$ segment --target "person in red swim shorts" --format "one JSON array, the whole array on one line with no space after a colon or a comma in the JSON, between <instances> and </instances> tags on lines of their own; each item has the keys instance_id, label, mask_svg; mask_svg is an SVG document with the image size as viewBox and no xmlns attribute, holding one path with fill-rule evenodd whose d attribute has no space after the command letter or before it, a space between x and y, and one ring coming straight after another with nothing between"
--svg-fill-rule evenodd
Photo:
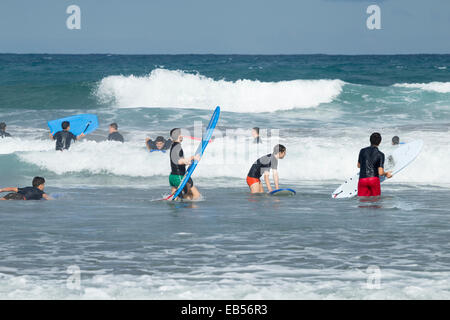
<instances>
[{"instance_id":1,"label":"person in red swim shorts","mask_svg":"<svg viewBox=\"0 0 450 320\"><path fill-rule=\"evenodd\" d=\"M264 180L266 184L268 191L269 192L273 191L270 181L269 176L270 171L272 170L275 187L275 189L279 189L278 164L278 160L284 158L286 154L286 147L280 144L279 144L274 147L272 154L268 154L258 159L252 166L249 171L247 176L246 181L250 189L250 193L263 193L264 189L260 179L263 174L264 176Z\"/></svg>"},{"instance_id":2,"label":"person in red swim shorts","mask_svg":"<svg viewBox=\"0 0 450 320\"><path fill-rule=\"evenodd\" d=\"M380 181L379 176L385 176L388 178L392 178L391 172L385 172L384 169L385 155L377 149L383 139L380 134L376 132L370 136L370 140L371 146L360 150L357 167L360 168L360 173L358 185L358 197L367 197L380 196L381 194Z\"/></svg>"}]
</instances>

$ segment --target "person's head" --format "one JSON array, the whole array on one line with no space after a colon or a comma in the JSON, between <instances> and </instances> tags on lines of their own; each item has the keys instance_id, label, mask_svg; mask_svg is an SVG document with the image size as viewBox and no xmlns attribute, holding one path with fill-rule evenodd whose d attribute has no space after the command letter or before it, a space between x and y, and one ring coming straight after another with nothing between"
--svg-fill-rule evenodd
<instances>
[{"instance_id":1,"label":"person's head","mask_svg":"<svg viewBox=\"0 0 450 320\"><path fill-rule=\"evenodd\" d=\"M181 129L179 128L175 128L170 131L170 136L173 141L181 142L183 139L183 137L181 135Z\"/></svg>"},{"instance_id":2,"label":"person's head","mask_svg":"<svg viewBox=\"0 0 450 320\"><path fill-rule=\"evenodd\" d=\"M256 127L252 128L252 136L255 138L259 136L260 127L259 129L259 127Z\"/></svg>"},{"instance_id":3,"label":"person's head","mask_svg":"<svg viewBox=\"0 0 450 320\"><path fill-rule=\"evenodd\" d=\"M381 133L376 132L374 134L373 132L371 136L370 137L370 142L372 146L379 146L382 140L382 138L380 134Z\"/></svg>"},{"instance_id":4,"label":"person's head","mask_svg":"<svg viewBox=\"0 0 450 320\"><path fill-rule=\"evenodd\" d=\"M5 122L1 122L0 125L0 129L1 131L5 131L6 129L6 123Z\"/></svg>"},{"instance_id":5,"label":"person's head","mask_svg":"<svg viewBox=\"0 0 450 320\"><path fill-rule=\"evenodd\" d=\"M109 133L117 132L118 128L118 127L117 123L111 123L109 126Z\"/></svg>"},{"instance_id":6,"label":"person's head","mask_svg":"<svg viewBox=\"0 0 450 320\"><path fill-rule=\"evenodd\" d=\"M400 138L398 136L394 136L392 139L392 145L399 145L400 141Z\"/></svg>"},{"instance_id":7,"label":"person's head","mask_svg":"<svg viewBox=\"0 0 450 320\"><path fill-rule=\"evenodd\" d=\"M165 140L162 136L158 136L155 140L155 144L157 148L157 149L161 150L164 146L165 142Z\"/></svg>"},{"instance_id":8,"label":"person's head","mask_svg":"<svg viewBox=\"0 0 450 320\"><path fill-rule=\"evenodd\" d=\"M41 190L42 191L44 190L45 186L45 179L42 177L34 177L32 182L32 186Z\"/></svg>"},{"instance_id":9,"label":"person's head","mask_svg":"<svg viewBox=\"0 0 450 320\"><path fill-rule=\"evenodd\" d=\"M62 129L65 131L71 130L70 129L70 122L68 121L63 121L61 125Z\"/></svg>"},{"instance_id":10,"label":"person's head","mask_svg":"<svg viewBox=\"0 0 450 320\"><path fill-rule=\"evenodd\" d=\"M273 152L273 154L279 158L279 159L283 159L285 157L286 153L286 147L280 144L278 144L274 147Z\"/></svg>"}]
</instances>

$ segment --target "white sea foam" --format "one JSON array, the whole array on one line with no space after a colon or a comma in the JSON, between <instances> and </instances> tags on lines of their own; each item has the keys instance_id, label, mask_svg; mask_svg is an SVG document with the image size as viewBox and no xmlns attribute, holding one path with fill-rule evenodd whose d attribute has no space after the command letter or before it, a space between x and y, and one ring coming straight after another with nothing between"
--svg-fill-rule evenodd
<instances>
[{"instance_id":1,"label":"white sea foam","mask_svg":"<svg viewBox=\"0 0 450 320\"><path fill-rule=\"evenodd\" d=\"M0 274L0 296L4 299L194 299L350 299L449 299L449 272L405 272L394 270L383 269L379 288L367 284L368 274L363 270L330 270L294 269L278 266L251 265L247 267L229 267L221 269L212 269L204 268L195 274L162 274L134 276L125 274L113 275L96 275L91 278L81 275L81 285L79 289L68 289L63 275L60 280L44 280L34 276L15 276L7 274Z\"/></svg>"},{"instance_id":2,"label":"white sea foam","mask_svg":"<svg viewBox=\"0 0 450 320\"><path fill-rule=\"evenodd\" d=\"M431 82L429 83L402 83L394 84L395 87L414 88L421 89L427 91L432 91L442 93L450 93L450 82Z\"/></svg>"},{"instance_id":3,"label":"white sea foam","mask_svg":"<svg viewBox=\"0 0 450 320\"><path fill-rule=\"evenodd\" d=\"M216 105L220 105L224 111L237 112L271 112L279 110L287 110L297 108L307 108L316 107L323 103L329 103L340 94L345 83L340 80L297 80L273 82L263 82L256 80L248 80L244 79L235 81L217 80L198 74L192 74L177 70L155 69L147 76L142 77L117 75L103 78L100 82L96 91L96 95L102 102L114 104L121 108L148 107L177 107L184 108L209 109Z\"/></svg>"},{"instance_id":4,"label":"white sea foam","mask_svg":"<svg viewBox=\"0 0 450 320\"><path fill-rule=\"evenodd\" d=\"M252 163L259 157L271 152L273 145L279 142L287 146L287 156L279 162L279 172L281 180L290 180L300 183L308 181L338 181L345 180L357 172L356 163L359 150L366 145L367 136L351 136L343 133L342 136L332 138L326 137L300 137L267 141L260 145L255 145L242 138L219 138L210 143L201 164L194 173L196 177L208 179L227 178L235 178L241 180L245 178ZM9 150L15 153L22 162L34 165L61 175L72 172L78 173L83 172L94 174L108 174L133 177L166 177L170 171L169 154L156 152L150 153L146 150L143 142L131 142L125 143L84 141L74 144L70 151L56 152L52 143L31 141L20 141L20 146L10 146ZM447 167L450 162L450 143L445 139L446 133L430 132L415 132L401 135L403 141L411 141L418 137L424 140L424 148L416 161L406 168L393 179L397 183L414 183L436 185L447 185L450 180L450 172ZM198 142L187 140L182 144L186 157L194 153ZM382 150L389 154L389 141L381 145ZM41 148L38 152L34 148ZM18 152L20 148L25 151Z\"/></svg>"}]
</instances>

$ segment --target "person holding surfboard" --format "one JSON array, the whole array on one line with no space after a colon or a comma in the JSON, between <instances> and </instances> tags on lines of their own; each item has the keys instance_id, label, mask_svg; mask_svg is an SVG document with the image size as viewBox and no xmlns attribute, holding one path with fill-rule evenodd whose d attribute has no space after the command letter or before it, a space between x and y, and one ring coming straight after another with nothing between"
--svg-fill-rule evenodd
<instances>
[{"instance_id":1,"label":"person holding surfboard","mask_svg":"<svg viewBox=\"0 0 450 320\"><path fill-rule=\"evenodd\" d=\"M59 151L68 150L70 147L72 140L75 141L79 140L86 135L83 133L79 134L81 135L76 136L71 132L70 131L70 122L68 121L63 121L61 125L61 126L63 130L59 131L54 134L50 133L50 139L55 140L56 140L56 150Z\"/></svg>"},{"instance_id":2,"label":"person holding surfboard","mask_svg":"<svg viewBox=\"0 0 450 320\"><path fill-rule=\"evenodd\" d=\"M190 165L194 160L200 161L200 155L190 157L186 159L182 148L181 143L183 139L180 128L175 128L170 131L170 135L173 141L170 151L170 155L171 173L169 177L169 181L171 188L171 194L175 193L183 178L186 172L186 165ZM195 200L201 197L201 195L198 190L194 185L192 178L189 178L185 188L183 190L183 199Z\"/></svg>"},{"instance_id":3,"label":"person holding surfboard","mask_svg":"<svg viewBox=\"0 0 450 320\"><path fill-rule=\"evenodd\" d=\"M385 154L377 149L383 139L377 131L370 136L371 146L361 149L359 154L357 166L360 170L358 186L358 197L368 197L379 196L381 195L380 176L386 176L386 178L391 178L392 176L391 172L385 172L384 170Z\"/></svg>"},{"instance_id":4,"label":"person holding surfboard","mask_svg":"<svg viewBox=\"0 0 450 320\"><path fill-rule=\"evenodd\" d=\"M248 173L246 181L250 189L251 193L263 193L264 189L260 179L263 174L266 185L269 193L273 191L271 185L269 175L271 169L273 173L273 178L275 185L275 189L279 189L279 178L277 169L278 167L278 160L284 158L286 154L286 147L278 143L274 148L272 154L265 155L254 162Z\"/></svg>"}]
</instances>

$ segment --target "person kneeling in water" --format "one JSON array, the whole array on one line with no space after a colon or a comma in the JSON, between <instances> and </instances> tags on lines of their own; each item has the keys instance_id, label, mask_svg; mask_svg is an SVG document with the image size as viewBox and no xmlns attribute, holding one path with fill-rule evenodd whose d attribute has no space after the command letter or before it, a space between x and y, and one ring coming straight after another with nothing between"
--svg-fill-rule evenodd
<instances>
[{"instance_id":1,"label":"person kneeling in water","mask_svg":"<svg viewBox=\"0 0 450 320\"><path fill-rule=\"evenodd\" d=\"M149 138L146 139L146 144L147 148L150 152L159 151L163 152L164 153L170 148L172 144L172 140L171 139L165 140L163 136L158 136L154 141Z\"/></svg>"},{"instance_id":2,"label":"person kneeling in water","mask_svg":"<svg viewBox=\"0 0 450 320\"><path fill-rule=\"evenodd\" d=\"M41 177L35 177L32 182L32 187L19 188L13 187L0 189L0 193L7 192L14 192L8 194L4 197L0 199L1 200L40 200L43 198L46 200L51 200L52 198L47 195L44 191L45 185L45 179Z\"/></svg>"},{"instance_id":3,"label":"person kneeling in water","mask_svg":"<svg viewBox=\"0 0 450 320\"><path fill-rule=\"evenodd\" d=\"M252 166L249 171L247 178L247 183L250 189L251 193L263 193L264 189L262 184L260 178L264 173L264 179L269 193L273 191L270 182L269 173L272 168L273 173L273 177L275 185L275 190L279 188L279 178L277 169L278 167L278 160L284 158L286 154L286 147L279 144L274 147L272 154L265 155L257 160Z\"/></svg>"},{"instance_id":4,"label":"person kneeling in water","mask_svg":"<svg viewBox=\"0 0 450 320\"><path fill-rule=\"evenodd\" d=\"M357 166L360 170L360 173L358 185L358 197L366 197L379 196L381 195L380 176L385 176L388 178L392 178L391 172L385 172L384 169L385 155L377 149L383 139L379 133L373 133L370 137L371 146L361 149L359 154Z\"/></svg>"},{"instance_id":5,"label":"person kneeling in water","mask_svg":"<svg viewBox=\"0 0 450 320\"><path fill-rule=\"evenodd\" d=\"M185 159L183 150L181 146L181 142L183 141L183 137L181 134L181 129L177 128L171 130L170 135L173 141L170 151L170 155L171 173L169 177L169 181L171 188L171 194L175 193L183 178L186 172L186 165L190 165L194 159L195 160L200 161L200 156L192 156L188 159ZM194 185L192 178L190 178L186 184L185 188L183 190L183 199L195 200L201 197L201 195L198 190Z\"/></svg>"}]
</instances>

